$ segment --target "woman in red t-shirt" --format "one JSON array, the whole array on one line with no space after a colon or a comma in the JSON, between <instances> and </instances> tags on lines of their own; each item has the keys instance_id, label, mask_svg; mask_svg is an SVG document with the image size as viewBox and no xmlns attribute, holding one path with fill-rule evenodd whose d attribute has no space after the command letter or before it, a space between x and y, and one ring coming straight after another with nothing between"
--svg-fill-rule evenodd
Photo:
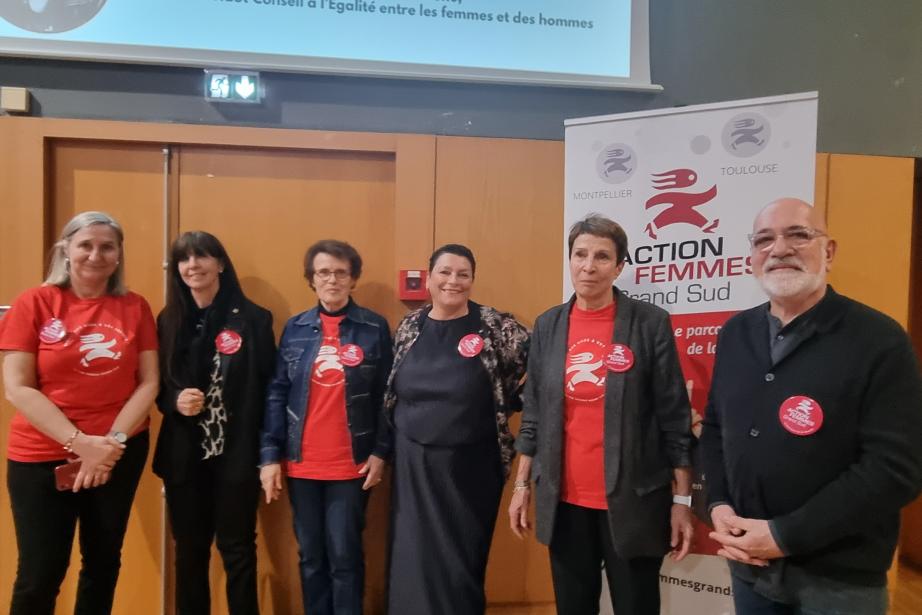
<instances>
[{"instance_id":1,"label":"woman in red t-shirt","mask_svg":"<svg viewBox=\"0 0 922 615\"><path fill-rule=\"evenodd\" d=\"M527 514L534 479L538 539L548 546L558 614L598 613L603 563L615 612L637 615L659 615L659 570L667 550L679 561L688 553L692 537L690 449L691 445L690 409L667 311L632 298L612 286L626 263L628 243L624 230L614 222L595 213L574 224L569 233L569 271L575 295L565 304L550 309L536 319L525 387L523 416L516 446L521 455L509 511L512 530L521 537L530 527Z\"/></svg>"},{"instance_id":2,"label":"woman in red t-shirt","mask_svg":"<svg viewBox=\"0 0 922 615\"><path fill-rule=\"evenodd\" d=\"M390 434L382 415L382 398L392 355L390 330L384 317L357 304L351 296L362 273L362 258L354 247L340 240L321 240L308 247L303 264L304 277L319 299L316 306L289 319L282 333L275 372L268 389L260 451L260 478L267 503L279 498L286 475L295 533L299 548L299 564L304 612L314 615L362 615L365 567L362 540L368 491L382 480L383 467L391 449Z\"/></svg>"},{"instance_id":3,"label":"woman in red t-shirt","mask_svg":"<svg viewBox=\"0 0 922 615\"><path fill-rule=\"evenodd\" d=\"M124 288L123 230L115 220L102 212L83 212L67 223L53 248L48 276L42 286L23 292L0 323L0 350L4 350L3 377L7 397L18 410L11 423L8 447L8 484L19 555L10 611L11 615L51 614L69 563L75 529L79 521L82 562L76 598L75 612L109 614L120 567L121 548L131 506L148 451L147 415L158 389L157 342L154 320L146 300ZM80 462L71 484L54 469L70 462Z\"/></svg>"}]
</instances>

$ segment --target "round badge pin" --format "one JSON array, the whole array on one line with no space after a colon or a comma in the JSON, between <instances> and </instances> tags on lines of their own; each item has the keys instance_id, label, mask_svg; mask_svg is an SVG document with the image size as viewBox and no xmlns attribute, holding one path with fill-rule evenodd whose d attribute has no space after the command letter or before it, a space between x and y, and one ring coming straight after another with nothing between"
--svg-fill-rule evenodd
<instances>
[{"instance_id":1,"label":"round badge pin","mask_svg":"<svg viewBox=\"0 0 922 615\"><path fill-rule=\"evenodd\" d=\"M789 432L798 436L808 436L817 432L823 424L824 416L822 408L816 400L805 396L793 396L786 399L779 408L779 419L783 427Z\"/></svg>"},{"instance_id":2,"label":"round badge pin","mask_svg":"<svg viewBox=\"0 0 922 615\"><path fill-rule=\"evenodd\" d=\"M355 367L361 364L364 358L364 353L361 347L355 344L348 344L339 349L339 357L342 364L351 367Z\"/></svg>"},{"instance_id":3,"label":"round badge pin","mask_svg":"<svg viewBox=\"0 0 922 615\"><path fill-rule=\"evenodd\" d=\"M482 350L484 346L484 340L479 334L468 334L461 339L458 345L458 352L463 356L467 358L471 358L478 355Z\"/></svg>"},{"instance_id":4,"label":"round badge pin","mask_svg":"<svg viewBox=\"0 0 922 615\"><path fill-rule=\"evenodd\" d=\"M630 348L626 345L617 343L610 345L604 359L604 363L609 370L618 373L622 373L631 369L634 363L634 355Z\"/></svg>"},{"instance_id":5,"label":"round badge pin","mask_svg":"<svg viewBox=\"0 0 922 615\"><path fill-rule=\"evenodd\" d=\"M64 323L59 318L51 318L43 324L39 332L39 338L41 342L48 344L54 344L60 342L66 337L67 333Z\"/></svg>"},{"instance_id":6,"label":"round badge pin","mask_svg":"<svg viewBox=\"0 0 922 615\"><path fill-rule=\"evenodd\" d=\"M237 353L242 346L242 338L238 332L229 329L225 329L218 334L215 340L215 344L217 349L221 354L230 355Z\"/></svg>"}]
</instances>

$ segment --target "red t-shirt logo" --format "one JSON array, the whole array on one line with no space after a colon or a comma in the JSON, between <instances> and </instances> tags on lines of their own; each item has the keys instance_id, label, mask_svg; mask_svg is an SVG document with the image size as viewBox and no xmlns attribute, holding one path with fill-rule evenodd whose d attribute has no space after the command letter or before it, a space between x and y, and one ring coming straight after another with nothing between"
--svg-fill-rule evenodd
<instances>
[{"instance_id":1,"label":"red t-shirt logo","mask_svg":"<svg viewBox=\"0 0 922 615\"><path fill-rule=\"evenodd\" d=\"M66 347L76 342L79 359L74 367L75 371L81 374L92 376L99 376L111 373L120 368L120 360L127 340L121 329L104 323L90 323L76 327L75 334L64 342Z\"/></svg>"},{"instance_id":2,"label":"red t-shirt logo","mask_svg":"<svg viewBox=\"0 0 922 615\"><path fill-rule=\"evenodd\" d=\"M312 380L315 384L326 387L333 387L343 383L345 379L343 363L339 354L338 339L326 338L320 348L314 363L314 368L312 372Z\"/></svg>"},{"instance_id":3,"label":"red t-shirt logo","mask_svg":"<svg viewBox=\"0 0 922 615\"><path fill-rule=\"evenodd\" d=\"M604 396L605 388L605 380L607 371L603 359L607 349L605 344L595 339L587 338L582 338L573 343L568 350L566 363L565 380L565 395L572 400L580 402L589 402L597 400Z\"/></svg>"}]
</instances>

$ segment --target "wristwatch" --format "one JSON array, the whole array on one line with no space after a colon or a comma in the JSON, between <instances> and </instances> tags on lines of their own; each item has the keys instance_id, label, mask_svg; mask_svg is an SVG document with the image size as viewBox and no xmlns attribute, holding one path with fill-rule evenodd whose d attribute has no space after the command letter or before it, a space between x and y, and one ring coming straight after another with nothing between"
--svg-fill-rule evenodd
<instances>
[{"instance_id":1,"label":"wristwatch","mask_svg":"<svg viewBox=\"0 0 922 615\"><path fill-rule=\"evenodd\" d=\"M124 432L116 431L112 431L109 435L119 443L124 445L127 441L128 437Z\"/></svg>"},{"instance_id":2,"label":"wristwatch","mask_svg":"<svg viewBox=\"0 0 922 615\"><path fill-rule=\"evenodd\" d=\"M690 507L692 506L692 495L681 496L683 495L673 495L673 504L681 504Z\"/></svg>"}]
</instances>

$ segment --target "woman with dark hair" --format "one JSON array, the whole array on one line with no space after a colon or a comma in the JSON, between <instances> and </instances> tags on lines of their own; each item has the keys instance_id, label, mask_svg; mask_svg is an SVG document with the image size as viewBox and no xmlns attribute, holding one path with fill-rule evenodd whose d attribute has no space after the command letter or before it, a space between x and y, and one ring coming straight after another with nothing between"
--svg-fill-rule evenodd
<instances>
[{"instance_id":1,"label":"woman with dark hair","mask_svg":"<svg viewBox=\"0 0 922 615\"><path fill-rule=\"evenodd\" d=\"M509 511L511 529L520 537L529 530L528 511L534 481L538 540L548 546L558 614L579 615L598 613L604 568L615 613L623 615L660 615L659 572L665 554L671 550L676 562L688 554L693 534L691 506L691 427L689 403L667 311L623 294L613 285L623 269L628 252L627 236L619 224L595 213L575 223L569 232L569 270L574 293L570 300L541 314L535 324L524 395L524 410L516 447L521 453Z\"/></svg>"},{"instance_id":2,"label":"woman with dark hair","mask_svg":"<svg viewBox=\"0 0 922 615\"><path fill-rule=\"evenodd\" d=\"M229 256L217 237L199 230L183 233L173 244L169 261L166 305L158 318L160 345L161 388L157 401L163 420L153 462L154 472L164 480L167 506L176 547L176 611L182 615L206 615L210 613L209 564L212 541L217 545L227 576L226 590L230 615L258 614L256 575L256 514L259 496L259 440L266 388L276 356L271 312L246 299Z\"/></svg>"},{"instance_id":3,"label":"woman with dark hair","mask_svg":"<svg viewBox=\"0 0 922 615\"><path fill-rule=\"evenodd\" d=\"M528 332L512 315L469 301L476 265L473 253L465 246L450 243L437 249L430 258L427 286L433 303L407 314L396 332L394 366L388 381L385 410L394 427L394 477L389 574L389 613L403 615L476 615L485 611L484 585L486 565L502 491L514 453L508 417L521 408L520 391L526 363Z\"/></svg>"},{"instance_id":4,"label":"woman with dark hair","mask_svg":"<svg viewBox=\"0 0 922 615\"><path fill-rule=\"evenodd\" d=\"M110 614L120 567L121 549L133 499L148 453L148 412L157 392L157 338L150 307L142 297L124 288L123 228L109 215L93 211L80 213L67 223L53 249L46 283L21 294L0 323L0 349L3 353L3 378L6 397L16 409L9 429L7 478L19 557L10 606L11 615L51 615L71 558L75 530L79 523L81 566L76 596L75 613Z\"/></svg>"},{"instance_id":5,"label":"woman with dark hair","mask_svg":"<svg viewBox=\"0 0 922 615\"><path fill-rule=\"evenodd\" d=\"M391 451L390 435L381 417L383 390L391 364L391 337L387 321L381 316L359 305L350 297L362 272L362 259L353 246L338 240L323 240L312 245L304 255L304 276L318 297L318 305L289 319L283 331L275 374L269 387L261 451L261 479L267 503L280 497L283 473L287 475L295 532L299 547L299 563L304 611L311 615L362 615L364 589L364 559L362 541L368 490L380 482L385 459Z\"/></svg>"}]
</instances>

